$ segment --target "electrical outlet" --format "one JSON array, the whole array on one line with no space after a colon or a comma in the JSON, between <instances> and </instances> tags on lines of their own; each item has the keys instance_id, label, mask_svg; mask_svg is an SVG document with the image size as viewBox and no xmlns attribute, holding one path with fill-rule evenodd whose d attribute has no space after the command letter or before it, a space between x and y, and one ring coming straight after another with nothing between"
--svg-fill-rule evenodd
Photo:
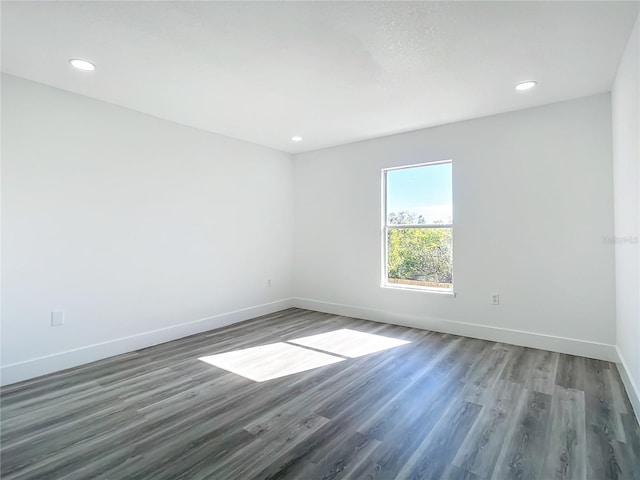
<instances>
[{"instance_id":1,"label":"electrical outlet","mask_svg":"<svg viewBox=\"0 0 640 480\"><path fill-rule=\"evenodd\" d=\"M497 293L492 293L490 297L490 301L491 305L499 305L500 303L500 295Z\"/></svg>"},{"instance_id":2,"label":"electrical outlet","mask_svg":"<svg viewBox=\"0 0 640 480\"><path fill-rule=\"evenodd\" d=\"M64 325L64 312L58 311L54 311L52 312L51 313L51 326L59 326Z\"/></svg>"}]
</instances>

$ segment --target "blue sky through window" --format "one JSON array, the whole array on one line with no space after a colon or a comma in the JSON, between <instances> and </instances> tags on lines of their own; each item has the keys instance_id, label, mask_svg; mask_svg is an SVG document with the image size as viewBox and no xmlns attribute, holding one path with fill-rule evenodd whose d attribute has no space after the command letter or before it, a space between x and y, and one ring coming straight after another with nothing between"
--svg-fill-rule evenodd
<instances>
[{"instance_id":1,"label":"blue sky through window","mask_svg":"<svg viewBox=\"0 0 640 480\"><path fill-rule=\"evenodd\" d=\"M452 223L452 168L451 163L438 164L387 171L387 213L407 211L415 213L424 217L426 223Z\"/></svg>"}]
</instances>

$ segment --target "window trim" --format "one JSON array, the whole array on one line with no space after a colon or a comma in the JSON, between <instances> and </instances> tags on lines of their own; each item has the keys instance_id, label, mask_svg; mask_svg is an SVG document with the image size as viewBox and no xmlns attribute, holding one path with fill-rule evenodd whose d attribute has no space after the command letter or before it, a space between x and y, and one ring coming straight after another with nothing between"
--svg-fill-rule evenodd
<instances>
[{"instance_id":1,"label":"window trim","mask_svg":"<svg viewBox=\"0 0 640 480\"><path fill-rule=\"evenodd\" d=\"M380 287L392 289L428 293L432 293L443 295L456 296L453 280L451 289L398 284L389 283L387 270L388 264L388 233L389 229L396 229L419 228L423 229L444 228L452 229L452 244L454 241L454 222L450 224L424 224L390 225L387 222L388 217L387 204L387 172L392 171L412 168L447 164L451 164L453 169L453 163L452 159L448 159L400 166L384 168L381 171L381 197L382 201L381 237L382 248L381 263L381 280ZM452 250L452 277L453 275L453 248ZM453 206L453 191L452 193L452 208ZM452 188L453 186L453 177L452 179Z\"/></svg>"}]
</instances>

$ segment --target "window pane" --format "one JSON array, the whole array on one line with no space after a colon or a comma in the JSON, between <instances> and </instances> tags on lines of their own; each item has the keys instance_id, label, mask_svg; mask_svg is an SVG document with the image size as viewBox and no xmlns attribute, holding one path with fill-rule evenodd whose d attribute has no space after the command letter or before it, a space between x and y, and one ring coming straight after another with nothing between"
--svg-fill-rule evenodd
<instances>
[{"instance_id":1,"label":"window pane","mask_svg":"<svg viewBox=\"0 0 640 480\"><path fill-rule=\"evenodd\" d=\"M451 163L444 163L432 165L387 171L386 183L387 187L387 220L389 224L452 224L452 190Z\"/></svg>"},{"instance_id":2,"label":"window pane","mask_svg":"<svg viewBox=\"0 0 640 480\"><path fill-rule=\"evenodd\" d=\"M388 283L400 284L436 288L452 289L452 228L394 228L388 230L387 267Z\"/></svg>"}]
</instances>

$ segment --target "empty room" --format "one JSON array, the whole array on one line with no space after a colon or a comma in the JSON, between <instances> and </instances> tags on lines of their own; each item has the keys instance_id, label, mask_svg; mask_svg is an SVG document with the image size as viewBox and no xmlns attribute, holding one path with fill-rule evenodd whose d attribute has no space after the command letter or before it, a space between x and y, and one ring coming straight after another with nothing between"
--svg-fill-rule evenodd
<instances>
[{"instance_id":1,"label":"empty room","mask_svg":"<svg viewBox=\"0 0 640 480\"><path fill-rule=\"evenodd\" d=\"M580 480L640 480L640 1L271 1L1 1L1 235L0 478L9 480L336 479L367 480Z\"/></svg>"}]
</instances>

